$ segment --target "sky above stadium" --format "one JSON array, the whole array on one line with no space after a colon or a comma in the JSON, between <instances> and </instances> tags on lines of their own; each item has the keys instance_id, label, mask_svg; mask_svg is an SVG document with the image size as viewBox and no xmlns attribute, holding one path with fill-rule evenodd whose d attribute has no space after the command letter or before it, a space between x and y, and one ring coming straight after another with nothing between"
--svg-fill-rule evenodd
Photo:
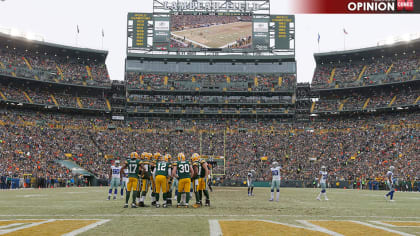
<instances>
[{"instance_id":1,"label":"sky above stadium","mask_svg":"<svg viewBox=\"0 0 420 236\"><path fill-rule=\"evenodd\" d=\"M1 0L0 5L0 28L15 29L22 31L42 35L46 41L67 45L76 46L82 47L108 50L109 54L106 63L112 80L124 80L124 62L126 51L126 21L128 12L152 12L152 0L123 0L119 1L103 0L19 0ZM296 54L298 74L298 82L311 82L315 65L313 54L317 52L344 50L344 36L346 49L352 49L372 46L376 46L379 41L386 41L391 37L406 36L420 32L418 25L420 21L420 15L416 14L394 15L387 14L375 15L327 15L297 14L296 19ZM291 14L289 4L292 0L271 1L271 14ZM102 46L102 29L104 30L103 47ZM318 48L318 32L320 36L320 42ZM77 34L77 24L81 33ZM344 28L348 35L344 34Z\"/></svg>"}]
</instances>

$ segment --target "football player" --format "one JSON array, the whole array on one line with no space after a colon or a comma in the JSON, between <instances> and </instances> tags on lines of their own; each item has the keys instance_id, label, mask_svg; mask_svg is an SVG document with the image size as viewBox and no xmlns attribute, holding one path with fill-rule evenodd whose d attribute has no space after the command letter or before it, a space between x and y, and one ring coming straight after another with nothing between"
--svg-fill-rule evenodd
<instances>
[{"instance_id":1,"label":"football player","mask_svg":"<svg viewBox=\"0 0 420 236\"><path fill-rule=\"evenodd\" d=\"M156 169L156 165L158 161L161 157L161 154L158 152L157 152L152 155L153 157L153 161L152 159L151 166L152 174L150 179L151 185L151 197L152 201L151 205L154 206L156 205L156 198L155 194L156 190L155 179Z\"/></svg>"},{"instance_id":2,"label":"football player","mask_svg":"<svg viewBox=\"0 0 420 236\"><path fill-rule=\"evenodd\" d=\"M143 167L140 160L138 159L139 157L137 153L138 152L132 152L130 155L130 159L126 161L125 165L122 168L120 172L120 178L122 178L122 174L127 167L128 171L128 179L127 188L126 201L124 207L124 208L128 208L128 203L130 196L132 190L133 192L132 203L131 207L133 208L137 208L137 206L135 202L137 194L137 191L139 191L138 186L138 180L140 169L143 171Z\"/></svg>"},{"instance_id":3,"label":"football player","mask_svg":"<svg viewBox=\"0 0 420 236\"><path fill-rule=\"evenodd\" d=\"M395 168L394 166L390 166L390 168L388 172L386 174L386 183L390 191L384 196L386 200L388 200L388 196L390 196L390 201L394 201L393 198L395 190L394 189L393 173Z\"/></svg>"},{"instance_id":4,"label":"football player","mask_svg":"<svg viewBox=\"0 0 420 236\"><path fill-rule=\"evenodd\" d=\"M168 169L170 174L167 177L167 186L166 199L167 205L172 205L172 185L173 179L171 174L172 172L172 158L170 154L165 154L165 161L169 164L169 168Z\"/></svg>"},{"instance_id":5,"label":"football player","mask_svg":"<svg viewBox=\"0 0 420 236\"><path fill-rule=\"evenodd\" d=\"M254 172L256 171L252 170L248 172L247 177L248 192L248 196L253 196L254 182L253 184Z\"/></svg>"},{"instance_id":6,"label":"football player","mask_svg":"<svg viewBox=\"0 0 420 236\"><path fill-rule=\"evenodd\" d=\"M115 200L117 196L118 188L120 184L121 179L120 177L120 173L121 167L118 160L117 160L112 163L109 176L111 177L110 183L110 187L107 201L111 199L112 191L112 189L114 189L114 193L113 200Z\"/></svg>"},{"instance_id":7,"label":"football player","mask_svg":"<svg viewBox=\"0 0 420 236\"><path fill-rule=\"evenodd\" d=\"M198 182L199 164L199 159L200 157L198 153L194 153L191 157L191 162L195 173L198 173L193 177L191 178L191 182L190 197L192 197L191 193L192 194L193 192L196 199L196 204L192 205L195 207L201 206L201 204L198 189Z\"/></svg>"},{"instance_id":8,"label":"football player","mask_svg":"<svg viewBox=\"0 0 420 236\"><path fill-rule=\"evenodd\" d=\"M127 174L128 176L128 169L125 169L123 173L123 176L121 186L120 185L121 189L120 194L121 194L120 198L123 199L124 193L124 189L126 193L127 191L127 187L128 179Z\"/></svg>"},{"instance_id":9,"label":"football player","mask_svg":"<svg viewBox=\"0 0 420 236\"><path fill-rule=\"evenodd\" d=\"M159 154L160 155L155 169L155 186L156 186L155 190L156 204L156 208L160 208L159 200L159 196L162 189L163 199L164 202L162 206L165 208L167 207L166 203L167 197L167 186L168 188L167 176L171 174L169 171L170 163L167 162L164 156L162 156Z\"/></svg>"},{"instance_id":10,"label":"football player","mask_svg":"<svg viewBox=\"0 0 420 236\"><path fill-rule=\"evenodd\" d=\"M146 197L148 190L150 186L150 180L152 177L152 173L151 162L152 154L150 153L145 153L141 154L144 155L144 159L143 164L142 162L144 168L144 172L142 172L142 182L141 187L142 185L141 191L141 195L139 205L141 207L145 207L144 201Z\"/></svg>"},{"instance_id":11,"label":"football player","mask_svg":"<svg viewBox=\"0 0 420 236\"><path fill-rule=\"evenodd\" d=\"M273 201L274 199L274 188L276 188L276 193L277 191L276 198L277 203L279 200L281 176L280 173L281 168L277 161L272 163L271 172L272 177L271 190L271 197L269 201Z\"/></svg>"},{"instance_id":12,"label":"football player","mask_svg":"<svg viewBox=\"0 0 420 236\"><path fill-rule=\"evenodd\" d=\"M178 160L177 162L173 164L172 176L179 179L178 187L177 206L179 208L183 206L180 204L181 200L181 195L184 195L186 199L185 203L185 207L189 208L188 207L188 206L190 195L189 196L191 181L191 177L195 177L194 175L194 171L190 162L186 161L185 156L183 153L179 153L178 156Z\"/></svg>"},{"instance_id":13,"label":"football player","mask_svg":"<svg viewBox=\"0 0 420 236\"><path fill-rule=\"evenodd\" d=\"M326 191L326 186L327 182L328 174L327 170L325 166L322 166L321 169L322 170L318 173L320 174L319 179L318 185L321 186L321 191L318 196L317 199L317 200L321 201L321 195L323 195L326 201L330 200L327 198Z\"/></svg>"},{"instance_id":14,"label":"football player","mask_svg":"<svg viewBox=\"0 0 420 236\"><path fill-rule=\"evenodd\" d=\"M205 206L210 206L210 201L208 189L208 181L210 177L210 175L207 162L203 159L200 159L199 161L198 184L198 188L200 201L200 205L202 205L202 200L203 192L206 198Z\"/></svg>"}]
</instances>

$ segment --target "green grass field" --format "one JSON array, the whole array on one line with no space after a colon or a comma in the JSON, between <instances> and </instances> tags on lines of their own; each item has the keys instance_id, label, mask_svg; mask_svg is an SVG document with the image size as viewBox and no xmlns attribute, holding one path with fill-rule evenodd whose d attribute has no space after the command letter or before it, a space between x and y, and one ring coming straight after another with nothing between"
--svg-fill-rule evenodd
<instances>
[{"instance_id":1,"label":"green grass field","mask_svg":"<svg viewBox=\"0 0 420 236\"><path fill-rule=\"evenodd\" d=\"M193 43L196 42L211 48L220 48L241 38L245 38L252 35L252 22L237 22L233 23L213 26L200 28L190 29L179 31L172 32L172 34L181 38L185 37L187 40L191 40Z\"/></svg>"},{"instance_id":2,"label":"green grass field","mask_svg":"<svg viewBox=\"0 0 420 236\"><path fill-rule=\"evenodd\" d=\"M211 194L212 206L195 209L161 208L157 209L152 207L132 209L124 209L122 199L107 201L107 188L76 188L20 190L0 191L0 234L11 235L59 235L76 230L73 236L80 231L80 235L210 235L210 227L214 236L221 231L226 235L366 235L420 235L420 194L395 192L395 202L384 201L385 191L350 190L328 190L329 201L315 201L319 189L311 189L281 188L280 202L269 202L269 188L255 188L253 197L248 197L246 188L216 188ZM309 222L323 227L324 232L310 230ZM20 227L24 228L17 231L12 230ZM145 202L150 204L149 197ZM56 221L44 222L52 219ZM293 227L304 226L305 228Z\"/></svg>"}]
</instances>

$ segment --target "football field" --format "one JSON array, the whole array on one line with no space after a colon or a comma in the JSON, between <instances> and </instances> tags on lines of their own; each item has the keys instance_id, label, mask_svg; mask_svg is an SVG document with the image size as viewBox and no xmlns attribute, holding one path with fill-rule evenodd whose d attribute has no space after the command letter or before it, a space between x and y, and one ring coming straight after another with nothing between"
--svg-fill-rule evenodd
<instances>
[{"instance_id":1,"label":"football field","mask_svg":"<svg viewBox=\"0 0 420 236\"><path fill-rule=\"evenodd\" d=\"M334 189L327 192L330 200L320 202L316 200L319 189L282 188L279 202L268 202L270 193L268 188L255 188L254 192L255 196L247 197L247 188L215 188L211 195L211 207L193 208L158 208L151 207L132 209L123 209L123 199L106 201L108 189L104 187L84 188L38 189L0 191L0 235L223 235L359 235L420 235L420 193L395 192L395 202L384 201L385 191L351 190ZM149 196L145 203L150 204Z\"/></svg>"},{"instance_id":2,"label":"football field","mask_svg":"<svg viewBox=\"0 0 420 236\"><path fill-rule=\"evenodd\" d=\"M232 43L239 39L245 38L252 35L252 22L235 22L237 23L224 24L207 27L188 29L181 31L177 31L170 33L178 38L182 38L185 37L186 41L193 42L191 43L197 44L203 47L213 48L217 48L226 47L230 43Z\"/></svg>"}]
</instances>

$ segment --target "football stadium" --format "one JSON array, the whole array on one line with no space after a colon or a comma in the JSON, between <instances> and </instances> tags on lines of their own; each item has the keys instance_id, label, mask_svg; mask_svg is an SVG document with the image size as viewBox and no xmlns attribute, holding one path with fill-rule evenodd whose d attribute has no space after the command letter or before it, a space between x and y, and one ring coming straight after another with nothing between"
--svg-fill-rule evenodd
<instances>
[{"instance_id":1,"label":"football stadium","mask_svg":"<svg viewBox=\"0 0 420 236\"><path fill-rule=\"evenodd\" d=\"M352 17L334 40L345 46L326 47L321 41L331 28L325 27L311 39L303 36L318 19L315 15L280 14L279 4L265 0L199 0L171 1L149 0L147 4L135 1L121 13L117 31L100 29L101 47L91 47L84 36L84 22L97 17L85 13L92 3L51 3L51 11L26 0L28 10L39 10L39 16L57 17L57 21L47 20L40 26L21 14L31 31L13 29L14 10L22 6L18 3L7 0L0 2L0 235L239 235L420 235L420 35L400 32L413 28L419 32L415 22L409 28L393 29L398 35L380 42L370 41L365 33L353 37L348 29L357 29L357 18L372 19L372 15ZM33 32L45 30L56 36L75 30L74 42L47 40ZM117 8L104 2L103 24ZM325 16L328 22L341 21L340 15ZM80 18L67 18L74 6ZM368 43L349 48L351 40ZM65 9L61 19L55 14ZM66 21L75 27L67 30ZM121 41L107 40L107 35ZM112 47L122 42L122 49ZM113 71L120 67L120 74ZM305 61L313 63L312 68Z\"/></svg>"}]
</instances>

